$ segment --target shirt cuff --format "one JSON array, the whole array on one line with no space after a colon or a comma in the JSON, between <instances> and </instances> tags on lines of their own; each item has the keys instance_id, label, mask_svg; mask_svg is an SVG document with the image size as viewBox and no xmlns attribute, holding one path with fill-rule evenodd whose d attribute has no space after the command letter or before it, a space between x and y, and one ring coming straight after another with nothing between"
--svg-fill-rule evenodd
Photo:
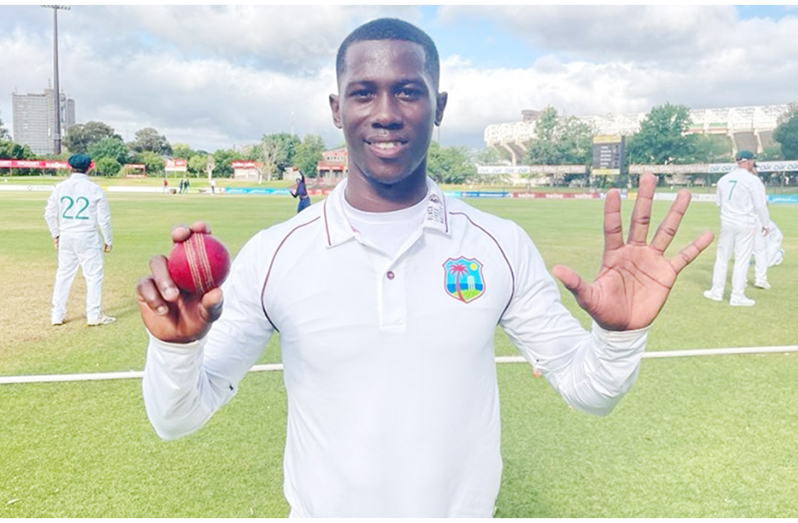
<instances>
[{"instance_id":1,"label":"shirt cuff","mask_svg":"<svg viewBox=\"0 0 798 523\"><path fill-rule=\"evenodd\" d=\"M601 344L611 350L622 351L643 352L647 341L647 337L651 327L650 325L641 329L621 331L612 331L604 329L594 321L592 323L592 333Z\"/></svg>"},{"instance_id":2,"label":"shirt cuff","mask_svg":"<svg viewBox=\"0 0 798 523\"><path fill-rule=\"evenodd\" d=\"M157 338L148 330L147 331L150 342L150 346L158 350L178 354L191 354L195 353L205 345L205 337L195 341L186 343L175 343L163 341Z\"/></svg>"}]
</instances>

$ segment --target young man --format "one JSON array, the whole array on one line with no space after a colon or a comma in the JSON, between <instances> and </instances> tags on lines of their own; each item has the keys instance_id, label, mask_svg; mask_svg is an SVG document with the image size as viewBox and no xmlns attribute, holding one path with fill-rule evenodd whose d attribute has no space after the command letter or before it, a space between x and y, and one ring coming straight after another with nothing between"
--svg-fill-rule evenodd
<instances>
[{"instance_id":1,"label":"young man","mask_svg":"<svg viewBox=\"0 0 798 523\"><path fill-rule=\"evenodd\" d=\"M275 331L280 333L288 409L284 491L293 516L491 517L501 477L499 402L493 343L496 325L501 325L522 353L570 405L595 414L607 414L635 380L648 331L680 271L713 240L708 231L670 261L663 256L689 203L689 192L681 192L650 245L646 241L655 178L643 177L627 245L622 239L619 192L608 194L605 215L605 250L601 273L593 284L585 283L573 270L560 266L553 271L596 321L588 333L560 302L558 289L528 235L517 225L448 198L426 175L426 157L434 127L442 121L448 95L438 91L438 55L432 40L416 27L396 19L379 19L358 28L341 45L337 59L338 93L329 97L335 125L343 130L350 156L350 175L325 199L288 221L256 234L239 252L225 286L201 296L180 295L168 275L165 257L151 259L152 274L139 280L137 302L151 336L142 390L149 417L160 437L173 439L197 430L238 391L238 385ZM173 229L173 241L182 241L206 225Z\"/></svg>"},{"instance_id":2,"label":"young man","mask_svg":"<svg viewBox=\"0 0 798 523\"><path fill-rule=\"evenodd\" d=\"M58 265L52 299L51 324L57 326L64 324L68 295L79 266L81 267L86 284L86 318L89 326L107 325L116 319L103 314L101 307L103 271L103 251L112 252L112 234L110 209L102 187L89 180L87 175L92 159L85 154L72 155L68 160L73 172L69 179L56 185L47 202L44 216L58 253ZM103 244L98 233L98 226L102 235Z\"/></svg>"},{"instance_id":3,"label":"young man","mask_svg":"<svg viewBox=\"0 0 798 523\"><path fill-rule=\"evenodd\" d=\"M725 287L729 260L734 251L735 261L732 276L731 306L754 306L756 301L746 296L747 274L754 245L755 235L760 232L767 236L768 229L759 224L770 224L764 185L754 173L754 154L747 150L740 150L736 156L737 168L720 178L717 185L716 196L716 203L720 208L721 230L718 242L711 289L704 292L704 297L717 301L722 301Z\"/></svg>"}]
</instances>

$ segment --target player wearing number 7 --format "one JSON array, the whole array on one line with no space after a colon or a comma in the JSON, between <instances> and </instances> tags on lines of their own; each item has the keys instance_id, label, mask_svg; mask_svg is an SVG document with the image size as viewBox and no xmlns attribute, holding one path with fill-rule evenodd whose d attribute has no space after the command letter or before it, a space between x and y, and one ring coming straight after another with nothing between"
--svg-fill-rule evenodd
<instances>
[{"instance_id":1,"label":"player wearing number 7","mask_svg":"<svg viewBox=\"0 0 798 523\"><path fill-rule=\"evenodd\" d=\"M757 176L753 173L755 156L751 151L741 150L735 155L738 167L722 177L717 183L716 202L720 208L721 226L711 288L704 292L704 297L717 301L722 301L725 287L729 261L733 251L735 259L732 275L732 286L730 306L753 306L756 302L744 295L747 282L747 274L756 234L767 235L768 229L763 227L761 231L757 231L758 223L769 224L770 220L767 208L767 199L764 186Z\"/></svg>"},{"instance_id":2,"label":"player wearing number 7","mask_svg":"<svg viewBox=\"0 0 798 523\"><path fill-rule=\"evenodd\" d=\"M86 317L88 326L104 325L114 322L115 318L104 315L101 308L103 269L102 251L111 252L113 243L110 209L103 190L99 185L89 180L87 175L92 159L84 153L70 156L68 162L73 170L71 177L56 185L47 202L44 217L54 241L54 246L58 253L58 265L52 299L51 320L52 325L63 325L65 317L68 295L79 266L82 270L87 289L86 304ZM102 243L98 230L102 233Z\"/></svg>"}]
</instances>

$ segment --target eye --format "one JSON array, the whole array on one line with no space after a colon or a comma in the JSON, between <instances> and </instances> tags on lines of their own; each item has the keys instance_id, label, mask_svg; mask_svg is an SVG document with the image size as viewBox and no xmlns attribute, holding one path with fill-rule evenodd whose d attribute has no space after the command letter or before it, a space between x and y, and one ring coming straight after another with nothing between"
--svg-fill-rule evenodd
<instances>
[{"instance_id":1,"label":"eye","mask_svg":"<svg viewBox=\"0 0 798 523\"><path fill-rule=\"evenodd\" d=\"M349 93L349 97L358 100L364 100L368 99L373 95L373 91L369 89L364 88L362 89L358 89L354 90Z\"/></svg>"},{"instance_id":2,"label":"eye","mask_svg":"<svg viewBox=\"0 0 798 523\"><path fill-rule=\"evenodd\" d=\"M397 91L397 96L400 98L406 100L414 100L419 98L422 94L421 90L411 87L403 87Z\"/></svg>"}]
</instances>

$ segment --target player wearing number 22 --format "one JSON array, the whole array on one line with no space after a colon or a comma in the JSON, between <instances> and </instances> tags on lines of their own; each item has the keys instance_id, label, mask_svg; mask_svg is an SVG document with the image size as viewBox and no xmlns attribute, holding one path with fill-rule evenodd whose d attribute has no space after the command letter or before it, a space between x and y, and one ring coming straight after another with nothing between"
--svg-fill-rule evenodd
<instances>
[{"instance_id":1,"label":"player wearing number 22","mask_svg":"<svg viewBox=\"0 0 798 523\"><path fill-rule=\"evenodd\" d=\"M341 44L337 61L338 93L329 97L333 123L343 130L350 156L349 175L324 199L287 221L256 234L239 252L223 287L198 296L178 292L162 256L151 259L152 273L138 281L139 310L151 335L143 385L147 413L160 436L171 439L196 431L238 391L238 386L273 334L279 330L288 406L283 488L294 517L492 517L501 479L499 400L493 341L497 325L502 327L523 355L571 405L594 414L607 414L635 381L649 329L680 271L711 242L712 233L705 233L671 260L663 256L687 207L690 193L681 191L649 246L646 242L655 178L643 175L627 244L622 237L619 193L615 189L606 196L605 247L600 275L591 285L563 265L552 270L594 320L592 329L585 330L560 301L558 287L526 232L517 225L447 197L427 175L427 153L434 129L443 119L448 94L439 91L438 53L428 35L400 20L379 19L360 27ZM173 229L172 240L180 241L208 227L201 223Z\"/></svg>"},{"instance_id":2,"label":"player wearing number 22","mask_svg":"<svg viewBox=\"0 0 798 523\"><path fill-rule=\"evenodd\" d=\"M102 188L87 177L92 158L81 153L70 157L68 161L73 170L69 179L56 185L47 202L45 213L45 219L54 241L54 246L58 253L58 266L52 300L51 321L53 325L63 325L69 291L80 265L86 282L86 316L88 325L93 326L111 323L116 319L102 314L101 304L103 272L103 250L110 253L113 240L109 205ZM102 234L103 244L98 233L98 227Z\"/></svg>"}]
</instances>

